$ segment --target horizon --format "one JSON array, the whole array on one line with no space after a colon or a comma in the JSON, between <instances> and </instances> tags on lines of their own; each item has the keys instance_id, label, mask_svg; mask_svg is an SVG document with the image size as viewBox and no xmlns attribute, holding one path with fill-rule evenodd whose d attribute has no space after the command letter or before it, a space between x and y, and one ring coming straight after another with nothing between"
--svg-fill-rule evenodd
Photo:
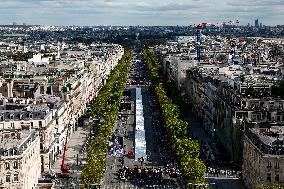
<instances>
[{"instance_id":1,"label":"horizon","mask_svg":"<svg viewBox=\"0 0 284 189\"><path fill-rule=\"evenodd\" d=\"M196 23L209 22L213 23L234 20L240 20L240 25L247 25L247 22L254 26L254 20L258 19L260 24L272 26L283 25L284 15L284 2L277 0L263 0L259 1L247 0L221 0L217 3L211 0L178 0L180 1L168 0L165 1L159 0L154 3L149 0L138 1L120 0L72 0L10 0L8 1L0 0L1 4L0 19L0 24L3 25L14 22L41 25L64 26L76 25L85 26L100 25L123 26L133 26L137 25L146 26L177 26L175 25L185 26Z\"/></svg>"},{"instance_id":2,"label":"horizon","mask_svg":"<svg viewBox=\"0 0 284 189\"><path fill-rule=\"evenodd\" d=\"M189 27L189 25L54 25L36 24L32 24L20 23L12 24L14 23L11 23L7 24L0 24L0 26L7 26L20 27L24 26L28 27L35 26L42 26L49 27L47 26L56 27ZM263 24L262 26L269 27L271 27L284 26L284 24L268 25ZM239 27L247 27L248 24L250 24L250 26L254 27L254 24L250 23L245 24L247 25L240 25L242 24L236 25L234 26ZM230 26L228 23L226 26ZM211 27L210 25L209 27Z\"/></svg>"}]
</instances>

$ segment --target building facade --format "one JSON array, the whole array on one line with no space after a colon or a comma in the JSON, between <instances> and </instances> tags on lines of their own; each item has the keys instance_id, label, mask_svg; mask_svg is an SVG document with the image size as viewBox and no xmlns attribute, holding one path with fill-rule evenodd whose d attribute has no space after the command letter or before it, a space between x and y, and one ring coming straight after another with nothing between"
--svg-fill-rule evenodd
<instances>
[{"instance_id":1,"label":"building facade","mask_svg":"<svg viewBox=\"0 0 284 189\"><path fill-rule=\"evenodd\" d=\"M284 185L284 156L283 135L284 133L283 126L270 126L267 128L254 128L250 129L244 136L243 143L243 176L245 184L249 188L256 188L264 184L270 185L277 184Z\"/></svg>"},{"instance_id":2,"label":"building facade","mask_svg":"<svg viewBox=\"0 0 284 189\"><path fill-rule=\"evenodd\" d=\"M15 132L5 131L1 131L1 135L0 164L0 188L7 189L35 189L37 185L38 180L41 176L41 172L40 167L41 164L40 159L40 150L39 152L40 144L40 139L36 132L32 130L27 130L23 131Z\"/></svg>"}]
</instances>

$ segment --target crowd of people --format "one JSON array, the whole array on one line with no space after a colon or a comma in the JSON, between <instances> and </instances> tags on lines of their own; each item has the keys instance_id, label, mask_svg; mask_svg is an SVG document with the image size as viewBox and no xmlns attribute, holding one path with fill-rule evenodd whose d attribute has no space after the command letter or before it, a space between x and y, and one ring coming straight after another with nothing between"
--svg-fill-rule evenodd
<instances>
[{"instance_id":1,"label":"crowd of people","mask_svg":"<svg viewBox=\"0 0 284 189\"><path fill-rule=\"evenodd\" d=\"M115 139L111 142L109 142L109 155L118 157L122 157L124 154L124 149L122 145L120 144L119 143L117 139Z\"/></svg>"},{"instance_id":2,"label":"crowd of people","mask_svg":"<svg viewBox=\"0 0 284 189\"><path fill-rule=\"evenodd\" d=\"M136 167L132 169L124 166L123 168L118 171L118 175L119 179L123 181L140 179L144 181L145 182L162 182L163 172L161 168L156 168L140 167L136 166Z\"/></svg>"},{"instance_id":3,"label":"crowd of people","mask_svg":"<svg viewBox=\"0 0 284 189\"><path fill-rule=\"evenodd\" d=\"M166 173L170 176L174 178L176 178L181 176L181 174L178 168L176 168L176 166L172 163L168 164L167 163Z\"/></svg>"},{"instance_id":4,"label":"crowd of people","mask_svg":"<svg viewBox=\"0 0 284 189\"><path fill-rule=\"evenodd\" d=\"M239 177L241 173L241 172L236 170L222 169L210 167L207 167L207 174L208 176L219 177Z\"/></svg>"}]
</instances>

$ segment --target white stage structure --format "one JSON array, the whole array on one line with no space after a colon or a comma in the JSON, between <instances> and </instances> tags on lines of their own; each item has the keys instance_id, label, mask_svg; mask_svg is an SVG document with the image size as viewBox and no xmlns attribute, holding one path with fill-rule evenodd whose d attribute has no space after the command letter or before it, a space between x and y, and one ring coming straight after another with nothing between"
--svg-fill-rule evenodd
<instances>
[{"instance_id":1,"label":"white stage structure","mask_svg":"<svg viewBox=\"0 0 284 189\"><path fill-rule=\"evenodd\" d=\"M136 105L135 110L136 114L135 119L136 123L135 132L135 158L136 162L139 158L143 157L146 161L146 145L145 134L144 121L143 110L142 97L141 88L137 87L139 88L136 88L136 99L135 103Z\"/></svg>"}]
</instances>

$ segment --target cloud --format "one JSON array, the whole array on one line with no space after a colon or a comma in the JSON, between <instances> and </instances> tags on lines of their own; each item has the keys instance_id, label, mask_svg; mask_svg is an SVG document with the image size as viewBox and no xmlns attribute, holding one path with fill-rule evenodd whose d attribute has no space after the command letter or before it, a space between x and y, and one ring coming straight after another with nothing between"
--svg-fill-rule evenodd
<instances>
[{"instance_id":1,"label":"cloud","mask_svg":"<svg viewBox=\"0 0 284 189\"><path fill-rule=\"evenodd\" d=\"M123 25L185 25L190 22L194 23L205 22L221 22L236 19L240 19L241 23L246 24L248 21L252 23L255 18L261 18L267 24L282 24L283 17L284 1L282 0L217 0L152 0L0 0L0 24L6 24L14 21L19 22L25 22L31 24L42 24L71 25L75 24L82 25L98 25L102 24Z\"/></svg>"},{"instance_id":2,"label":"cloud","mask_svg":"<svg viewBox=\"0 0 284 189\"><path fill-rule=\"evenodd\" d=\"M193 9L199 8L199 6L197 5L188 4L174 3L167 3L169 4L155 5L154 5L149 4L140 6L142 5L135 7L139 10L146 11L146 12L157 11L176 11L185 10L187 11Z\"/></svg>"}]
</instances>

